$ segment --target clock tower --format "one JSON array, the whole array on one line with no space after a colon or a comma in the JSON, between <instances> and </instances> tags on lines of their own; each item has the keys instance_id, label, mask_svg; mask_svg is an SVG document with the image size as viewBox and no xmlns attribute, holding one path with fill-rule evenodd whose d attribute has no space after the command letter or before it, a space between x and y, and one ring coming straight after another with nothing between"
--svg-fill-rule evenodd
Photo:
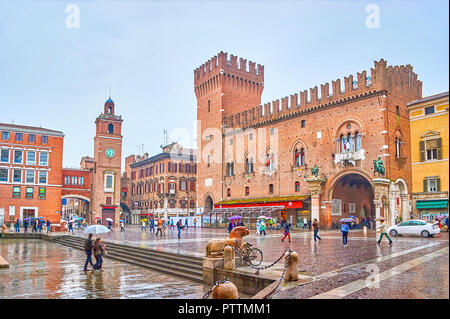
<instances>
[{"instance_id":1,"label":"clock tower","mask_svg":"<svg viewBox=\"0 0 450 319\"><path fill-rule=\"evenodd\" d=\"M115 115L115 105L110 97L104 104L104 112L99 115L95 120L96 128L96 135L94 138L94 161L91 196L92 203L91 204L92 209L91 222L94 223L100 218L103 225L107 225L107 218L113 219L113 225L118 225L120 217L120 191L121 171L122 139L121 130L123 121L121 115Z\"/></svg>"}]
</instances>

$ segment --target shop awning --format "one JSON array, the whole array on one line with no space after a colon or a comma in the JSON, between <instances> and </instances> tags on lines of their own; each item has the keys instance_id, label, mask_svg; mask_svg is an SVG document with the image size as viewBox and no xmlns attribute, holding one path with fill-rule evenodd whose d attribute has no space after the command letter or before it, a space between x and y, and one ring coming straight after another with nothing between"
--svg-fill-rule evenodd
<instances>
[{"instance_id":1,"label":"shop awning","mask_svg":"<svg viewBox=\"0 0 450 319\"><path fill-rule=\"evenodd\" d=\"M252 207L233 207L219 208L215 208L208 212L204 213L205 214L224 213L236 214L249 215L252 213L263 215L272 213L273 212L278 212L285 208L283 207L285 206L256 206Z\"/></svg>"},{"instance_id":2,"label":"shop awning","mask_svg":"<svg viewBox=\"0 0 450 319\"><path fill-rule=\"evenodd\" d=\"M215 204L214 207L215 208L247 207L283 206L283 208L303 208L303 201L307 199L310 195L295 195L291 196L279 196L259 198L250 198L235 200L229 200L221 201Z\"/></svg>"},{"instance_id":3,"label":"shop awning","mask_svg":"<svg viewBox=\"0 0 450 319\"><path fill-rule=\"evenodd\" d=\"M420 200L416 202L416 208L419 209L440 209L447 208L448 206L448 201L447 199L445 200Z\"/></svg>"}]
</instances>

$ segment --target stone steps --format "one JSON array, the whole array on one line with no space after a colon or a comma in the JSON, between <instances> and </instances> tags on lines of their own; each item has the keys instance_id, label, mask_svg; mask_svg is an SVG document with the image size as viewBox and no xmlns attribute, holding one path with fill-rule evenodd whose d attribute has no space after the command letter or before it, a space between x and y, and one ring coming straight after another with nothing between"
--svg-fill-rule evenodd
<instances>
[{"instance_id":1,"label":"stone steps","mask_svg":"<svg viewBox=\"0 0 450 319\"><path fill-rule=\"evenodd\" d=\"M198 282L203 282L202 258L200 258L171 253L161 252L154 250L112 243L104 242L107 252L106 256L120 261L133 264L151 269L157 271L189 279ZM71 236L62 236L48 239L54 242L74 248L84 250L84 243L85 239Z\"/></svg>"}]
</instances>

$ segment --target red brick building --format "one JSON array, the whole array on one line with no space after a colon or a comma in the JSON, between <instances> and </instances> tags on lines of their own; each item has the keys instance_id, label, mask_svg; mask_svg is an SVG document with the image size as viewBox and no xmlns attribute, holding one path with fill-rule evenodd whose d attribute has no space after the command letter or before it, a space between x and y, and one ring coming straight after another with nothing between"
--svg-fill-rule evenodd
<instances>
[{"instance_id":1,"label":"red brick building","mask_svg":"<svg viewBox=\"0 0 450 319\"><path fill-rule=\"evenodd\" d=\"M196 200L196 178L197 168L195 151L191 149L186 149L177 143L172 143L162 148L162 153L149 157L147 153L142 156L129 155L125 160L126 166L124 175L130 178L125 178L122 183L123 191L127 194L124 198L131 212L131 223L135 224L139 224L142 216L149 216L182 217L193 216L196 208L195 204Z\"/></svg>"},{"instance_id":2,"label":"red brick building","mask_svg":"<svg viewBox=\"0 0 450 319\"><path fill-rule=\"evenodd\" d=\"M194 71L194 88L197 99L198 183L197 191L199 212L214 224L223 223L225 208L265 206L270 212L270 207L281 209L281 217L290 220L294 226L300 226L305 218L318 218L322 224L329 227L343 217L353 215L359 218L384 216L392 224L397 217L408 219L410 214L409 191L411 187L411 167L407 102L420 98L422 94L422 82L418 80L410 65L403 66L387 66L386 60L374 61L374 68L344 78L343 88L339 79L301 92L262 104L261 97L264 86L264 67L240 58L221 52ZM385 175L374 172L374 160L382 160ZM253 225L257 212L249 213L247 222ZM317 176L311 173L315 166L318 170Z\"/></svg>"},{"instance_id":3,"label":"red brick building","mask_svg":"<svg viewBox=\"0 0 450 319\"><path fill-rule=\"evenodd\" d=\"M0 123L0 203L0 223L14 221L18 218L36 217L41 216L57 224L60 220L62 182L61 184L63 147L64 134L62 132L39 127L35 127Z\"/></svg>"}]
</instances>

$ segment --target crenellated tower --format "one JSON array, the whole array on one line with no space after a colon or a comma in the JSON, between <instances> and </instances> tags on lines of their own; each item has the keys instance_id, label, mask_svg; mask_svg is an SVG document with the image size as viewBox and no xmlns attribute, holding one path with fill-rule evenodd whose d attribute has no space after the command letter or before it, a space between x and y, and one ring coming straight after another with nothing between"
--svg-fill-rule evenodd
<instances>
[{"instance_id":1,"label":"crenellated tower","mask_svg":"<svg viewBox=\"0 0 450 319\"><path fill-rule=\"evenodd\" d=\"M231 115L248 109L260 104L264 85L264 66L242 58L232 55L228 57L228 53L221 52L194 70L194 89L197 100L197 143L198 150L205 150L205 144L213 142L222 142L222 133L224 119ZM201 194L222 194L222 189L217 171L224 171L223 160L219 154L208 154L197 155L198 163L198 181L206 181L198 184L199 189ZM205 199L198 198L198 206L203 208ZM222 198L213 198L213 201L218 201Z\"/></svg>"}]
</instances>

